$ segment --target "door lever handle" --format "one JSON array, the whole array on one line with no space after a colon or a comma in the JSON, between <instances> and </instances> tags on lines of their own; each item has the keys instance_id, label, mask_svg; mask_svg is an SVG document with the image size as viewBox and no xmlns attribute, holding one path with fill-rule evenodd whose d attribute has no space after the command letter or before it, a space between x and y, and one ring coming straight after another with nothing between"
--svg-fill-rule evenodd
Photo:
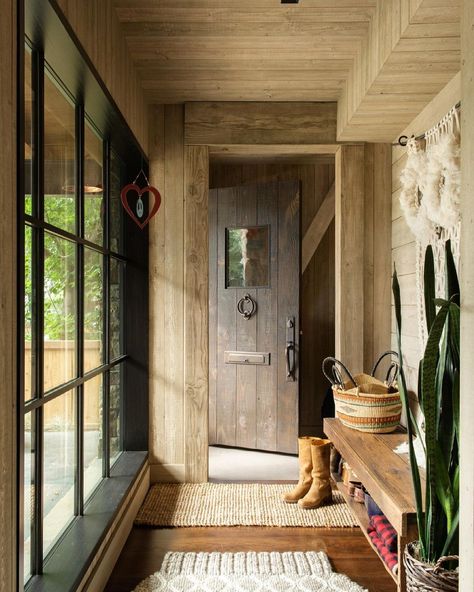
<instances>
[{"instance_id":1,"label":"door lever handle","mask_svg":"<svg viewBox=\"0 0 474 592\"><path fill-rule=\"evenodd\" d=\"M287 379L291 379L294 380L295 358L295 345L293 341L287 341L285 349L286 369L286 373ZM291 360L290 352L293 352L292 361Z\"/></svg>"}]
</instances>

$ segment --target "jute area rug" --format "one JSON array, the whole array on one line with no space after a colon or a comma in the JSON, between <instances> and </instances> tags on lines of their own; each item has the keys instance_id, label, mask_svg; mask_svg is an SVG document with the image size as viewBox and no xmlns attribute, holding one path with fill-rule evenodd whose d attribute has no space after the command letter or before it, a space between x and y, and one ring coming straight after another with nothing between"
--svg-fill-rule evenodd
<instances>
[{"instance_id":1,"label":"jute area rug","mask_svg":"<svg viewBox=\"0 0 474 592\"><path fill-rule=\"evenodd\" d=\"M355 592L368 592L352 581L347 576L333 572L327 556L322 552L254 553L189 553L171 552L166 555L161 569L138 585L133 592Z\"/></svg>"},{"instance_id":2,"label":"jute area rug","mask_svg":"<svg viewBox=\"0 0 474 592\"><path fill-rule=\"evenodd\" d=\"M339 492L334 491L332 502L313 510L300 509L297 504L287 504L281 501L281 494L292 489L293 485L277 484L223 484L206 483L202 484L157 484L152 486L135 520L135 525L154 527L247 526L302 527L352 527L357 525L352 513Z\"/></svg>"}]
</instances>

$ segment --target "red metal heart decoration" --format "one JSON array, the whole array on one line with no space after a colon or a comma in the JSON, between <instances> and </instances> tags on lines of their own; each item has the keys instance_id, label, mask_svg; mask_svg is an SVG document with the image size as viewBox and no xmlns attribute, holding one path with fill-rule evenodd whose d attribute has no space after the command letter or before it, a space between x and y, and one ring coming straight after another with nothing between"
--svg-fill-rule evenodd
<instances>
[{"instance_id":1,"label":"red metal heart decoration","mask_svg":"<svg viewBox=\"0 0 474 592\"><path fill-rule=\"evenodd\" d=\"M142 229L147 225L150 220L157 212L161 204L161 196L159 192L155 187L148 185L142 188L134 183L132 183L125 186L121 191L121 201L124 208L137 225ZM132 210L128 202L128 194L131 190L137 193L139 198L144 194L148 192L154 196L154 203L146 219L142 223L140 221Z\"/></svg>"}]
</instances>

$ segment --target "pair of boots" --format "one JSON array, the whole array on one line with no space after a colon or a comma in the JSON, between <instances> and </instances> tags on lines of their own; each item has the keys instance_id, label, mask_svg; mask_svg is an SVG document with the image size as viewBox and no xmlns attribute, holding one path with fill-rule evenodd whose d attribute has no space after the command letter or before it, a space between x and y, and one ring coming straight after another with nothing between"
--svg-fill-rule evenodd
<instances>
[{"instance_id":1,"label":"pair of boots","mask_svg":"<svg viewBox=\"0 0 474 592\"><path fill-rule=\"evenodd\" d=\"M287 503L298 503L299 507L306 509L312 509L321 506L326 500L331 498L332 492L330 482L330 464L331 444L330 440L310 437L303 437L298 439L299 459L300 476L299 481L295 488L290 492L283 495L283 501Z\"/></svg>"}]
</instances>

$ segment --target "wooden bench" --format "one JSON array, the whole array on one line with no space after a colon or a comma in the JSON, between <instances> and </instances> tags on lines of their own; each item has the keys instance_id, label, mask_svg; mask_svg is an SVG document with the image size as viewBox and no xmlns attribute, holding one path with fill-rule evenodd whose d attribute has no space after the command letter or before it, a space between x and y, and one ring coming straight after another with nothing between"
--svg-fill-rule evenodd
<instances>
[{"instance_id":1,"label":"wooden bench","mask_svg":"<svg viewBox=\"0 0 474 592\"><path fill-rule=\"evenodd\" d=\"M383 564L396 583L398 592L406 592L405 573L403 563L403 551L406 544L417 538L416 513L409 460L408 455L398 455L392 451L407 438L406 433L400 429L390 434L368 434L344 427L338 419L324 419L324 432L360 480L398 533L398 574L393 574L382 560ZM338 474L332 474L333 479L347 502L372 548L377 552L367 533L369 521L365 505L354 501L349 495L346 487Z\"/></svg>"}]
</instances>

